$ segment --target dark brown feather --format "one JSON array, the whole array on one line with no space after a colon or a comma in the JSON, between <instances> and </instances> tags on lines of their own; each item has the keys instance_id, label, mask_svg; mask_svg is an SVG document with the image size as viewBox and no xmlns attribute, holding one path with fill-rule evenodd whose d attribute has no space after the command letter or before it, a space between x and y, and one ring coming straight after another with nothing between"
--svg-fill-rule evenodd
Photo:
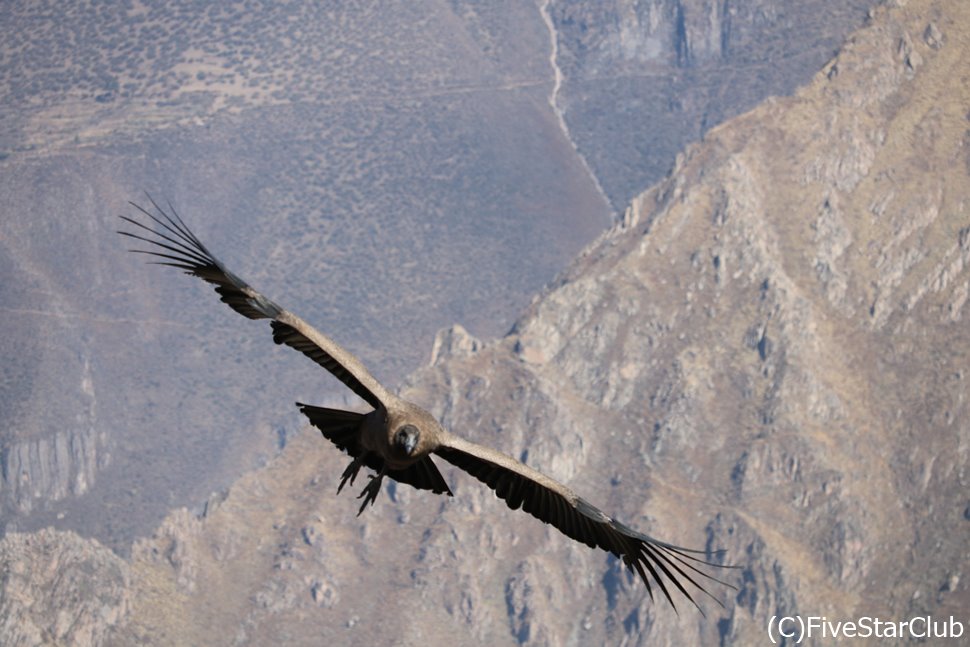
<instances>
[{"instance_id":1,"label":"dark brown feather","mask_svg":"<svg viewBox=\"0 0 970 647\"><path fill-rule=\"evenodd\" d=\"M163 259L159 264L177 267L214 285L221 300L237 312L251 319L272 319L274 342L293 347L325 368L374 408L382 407L383 389L356 358L330 339L258 292L242 279L228 270L187 227L172 207L166 212L149 196L155 214L132 202L133 206L151 221L149 225L127 216L119 216L122 220L139 228L143 233L124 231L118 233L153 246L149 249L130 250Z\"/></svg>"},{"instance_id":2,"label":"dark brown feather","mask_svg":"<svg viewBox=\"0 0 970 647\"><path fill-rule=\"evenodd\" d=\"M301 332L289 324L277 320L271 322L274 341L278 344L284 344L299 351L324 368L347 386L356 394L376 409L382 406L380 399L368 389L342 364Z\"/></svg>"},{"instance_id":3,"label":"dark brown feather","mask_svg":"<svg viewBox=\"0 0 970 647\"><path fill-rule=\"evenodd\" d=\"M470 474L490 487L512 509L520 508L538 519L555 527L567 536L588 546L601 548L619 557L629 569L636 572L646 585L649 595L653 598L652 584L656 584L670 604L675 607L668 584L672 584L697 607L697 602L684 585L684 581L724 606L699 583L700 578L725 584L700 567L724 567L697 557L702 552L671 545L638 532L611 518L561 484L506 455L449 434L435 454Z\"/></svg>"},{"instance_id":4,"label":"dark brown feather","mask_svg":"<svg viewBox=\"0 0 970 647\"><path fill-rule=\"evenodd\" d=\"M387 470L386 474L397 481L408 484L418 489L426 489L438 494L454 495L429 455L420 460L403 470Z\"/></svg>"}]
</instances>

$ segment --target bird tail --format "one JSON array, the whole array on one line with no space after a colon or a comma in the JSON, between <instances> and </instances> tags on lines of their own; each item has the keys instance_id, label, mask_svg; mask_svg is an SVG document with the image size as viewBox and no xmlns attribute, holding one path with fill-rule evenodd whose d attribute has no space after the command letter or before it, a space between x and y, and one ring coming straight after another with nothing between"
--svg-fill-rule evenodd
<instances>
[{"instance_id":1,"label":"bird tail","mask_svg":"<svg viewBox=\"0 0 970 647\"><path fill-rule=\"evenodd\" d=\"M318 428L326 438L332 442L340 449L354 456L358 455L359 451L357 447L360 427L365 414L343 410L334 409L305 404L297 402L297 406L308 418L312 425Z\"/></svg>"}]
</instances>

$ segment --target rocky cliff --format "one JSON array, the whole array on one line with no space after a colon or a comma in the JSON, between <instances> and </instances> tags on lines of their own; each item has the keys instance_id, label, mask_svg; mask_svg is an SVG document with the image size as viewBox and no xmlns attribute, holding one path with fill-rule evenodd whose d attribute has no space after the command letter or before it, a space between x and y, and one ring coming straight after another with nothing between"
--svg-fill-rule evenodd
<instances>
[{"instance_id":1,"label":"rocky cliff","mask_svg":"<svg viewBox=\"0 0 970 647\"><path fill-rule=\"evenodd\" d=\"M518 325L518 356L548 381L566 379L585 402L623 417L650 472L654 498L643 510L670 509L689 492L707 492L702 507L718 500L717 509L700 513L713 542L747 557L741 590L721 625L722 637L752 645L772 614L800 612L846 618L864 614L894 616L968 608L966 590L954 586L967 566L966 471L968 330L965 324L970 232L966 4L946 2L912 2L876 12L871 26L853 36L835 61L791 100L774 100L708 133L703 144L687 149L669 178L636 200L627 213L624 227L605 237ZM650 620L651 633L674 632Z\"/></svg>"},{"instance_id":2,"label":"rocky cliff","mask_svg":"<svg viewBox=\"0 0 970 647\"><path fill-rule=\"evenodd\" d=\"M98 468L104 466L107 457L103 454L99 463L99 438L92 426L79 429L59 430L51 435L12 444L0 453L0 496L5 497L19 512L30 512L36 501L47 504L73 496L84 494L95 478Z\"/></svg>"},{"instance_id":3,"label":"rocky cliff","mask_svg":"<svg viewBox=\"0 0 970 647\"><path fill-rule=\"evenodd\" d=\"M787 95L808 81L834 54L846 36L864 23L869 9L879 3L868 0L842 0L787 2L768 0L671 0L586 2L582 0L550 0L547 9L556 30L556 62L563 78L555 99L578 151L584 156L618 213L638 194L667 174L677 153L717 124L750 109L770 95Z\"/></svg>"},{"instance_id":4,"label":"rocky cliff","mask_svg":"<svg viewBox=\"0 0 970 647\"><path fill-rule=\"evenodd\" d=\"M463 644L764 644L769 618L775 614L904 620L918 614L964 614L970 603L966 579L970 538L967 296L970 291L970 126L970 4L943 0L913 0L879 10L813 81L790 98L770 101L716 129L682 154L669 177L633 201L622 222L598 239L528 308L507 337L483 344L457 326L437 337L433 363L412 375L403 393L430 408L453 431L501 449L556 477L623 521L672 542L725 553L739 569L725 576L738 589L715 588L723 607L704 599L705 616L681 602L678 614L655 600L612 558L579 545L503 504L469 475L446 469L454 500L391 485L360 519L351 496L333 496L345 458L308 429L288 438L279 456L197 509L175 511L131 552L128 614L104 623L108 644L452 644L459 635Z\"/></svg>"},{"instance_id":5,"label":"rocky cliff","mask_svg":"<svg viewBox=\"0 0 970 647\"><path fill-rule=\"evenodd\" d=\"M128 564L94 540L83 539L72 533L46 529L32 534L8 533L0 542L0 633L3 645L73 645L87 647L104 644L107 632L125 619L128 607L130 581Z\"/></svg>"}]
</instances>

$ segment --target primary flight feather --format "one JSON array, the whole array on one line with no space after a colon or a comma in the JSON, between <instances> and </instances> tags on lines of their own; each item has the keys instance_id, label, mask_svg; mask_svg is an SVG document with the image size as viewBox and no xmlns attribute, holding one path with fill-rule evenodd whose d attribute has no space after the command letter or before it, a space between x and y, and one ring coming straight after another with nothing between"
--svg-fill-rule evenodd
<instances>
[{"instance_id":1,"label":"primary flight feather","mask_svg":"<svg viewBox=\"0 0 970 647\"><path fill-rule=\"evenodd\" d=\"M704 579L722 583L702 568L720 566L699 558L700 553L653 539L614 520L559 482L502 453L449 433L425 409L402 399L384 388L354 355L292 313L271 301L226 268L187 227L170 205L167 213L149 197L153 211L131 202L143 218L119 216L137 229L117 232L153 247L130 250L154 256L159 264L173 266L213 284L222 301L237 312L251 319L269 319L275 343L291 346L322 366L374 409L366 414L297 403L298 407L324 436L353 458L341 476L338 494L348 482L352 484L363 466L376 472L357 498L363 499L358 514L377 499L384 477L439 494L453 494L430 456L436 455L488 485L512 510L520 508L575 540L613 553L643 580L652 599L654 583L673 607L670 584L697 606L688 585L718 601L699 583Z\"/></svg>"}]
</instances>

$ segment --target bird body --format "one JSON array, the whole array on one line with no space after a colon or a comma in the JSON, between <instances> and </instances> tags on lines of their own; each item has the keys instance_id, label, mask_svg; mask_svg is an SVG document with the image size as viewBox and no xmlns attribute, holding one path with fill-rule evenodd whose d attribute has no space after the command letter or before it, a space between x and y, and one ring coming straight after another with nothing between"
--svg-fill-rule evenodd
<instances>
[{"instance_id":1,"label":"bird body","mask_svg":"<svg viewBox=\"0 0 970 647\"><path fill-rule=\"evenodd\" d=\"M383 454L391 467L403 469L431 454L446 438L447 433L434 417L422 407L395 396L385 411L382 429L375 434L380 437L381 445L375 449ZM416 442L412 449L407 449L406 443L402 442L399 434L409 427L417 430Z\"/></svg>"},{"instance_id":2,"label":"bird body","mask_svg":"<svg viewBox=\"0 0 970 647\"><path fill-rule=\"evenodd\" d=\"M437 494L454 495L431 457L439 457L486 484L512 509L521 509L581 543L613 553L642 578L652 599L654 582L673 606L669 583L697 606L684 584L689 584L722 604L697 581L702 578L725 584L705 571L702 567L725 567L697 556L704 553L656 540L613 519L558 481L499 451L448 432L427 410L390 392L374 378L358 358L297 316L271 301L225 267L191 231L169 205L170 215L150 199L154 212L131 203L150 223L121 215L123 220L139 228L139 233L118 232L154 247L130 250L159 258L158 264L173 266L213 284L222 301L249 319L269 319L275 343L293 347L326 369L373 408L367 414L298 403L298 407L324 436L353 459L341 476L338 493L356 478L363 466L375 472L359 496L363 500L357 515L376 500L385 477Z\"/></svg>"}]
</instances>

